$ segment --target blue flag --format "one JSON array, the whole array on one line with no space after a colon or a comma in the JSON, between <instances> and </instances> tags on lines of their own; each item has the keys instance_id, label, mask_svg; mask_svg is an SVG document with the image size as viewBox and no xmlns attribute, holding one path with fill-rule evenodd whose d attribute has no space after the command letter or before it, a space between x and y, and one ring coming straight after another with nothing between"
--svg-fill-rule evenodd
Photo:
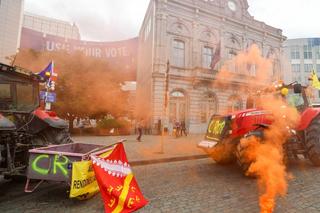
<instances>
[{"instance_id":1,"label":"blue flag","mask_svg":"<svg viewBox=\"0 0 320 213\"><path fill-rule=\"evenodd\" d=\"M45 79L50 79L54 76L58 76L54 73L54 64L52 60L45 69L38 73L36 74L38 75Z\"/></svg>"}]
</instances>

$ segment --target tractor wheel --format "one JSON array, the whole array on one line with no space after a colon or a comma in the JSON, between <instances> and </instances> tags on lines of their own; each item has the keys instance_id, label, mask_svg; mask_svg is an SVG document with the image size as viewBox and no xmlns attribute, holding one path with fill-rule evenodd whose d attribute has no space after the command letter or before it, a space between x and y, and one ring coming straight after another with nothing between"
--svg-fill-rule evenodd
<instances>
[{"instance_id":1,"label":"tractor wheel","mask_svg":"<svg viewBox=\"0 0 320 213\"><path fill-rule=\"evenodd\" d=\"M309 126L306 131L306 138L305 142L307 149L307 154L309 159L312 163L312 164L316 166L320 166L320 115L313 120Z\"/></svg>"},{"instance_id":2,"label":"tractor wheel","mask_svg":"<svg viewBox=\"0 0 320 213\"><path fill-rule=\"evenodd\" d=\"M215 147L212 150L208 151L209 156L218 164L222 165L226 165L231 163L235 161L234 151L236 147L236 144L229 140L226 140L219 144Z\"/></svg>"},{"instance_id":3,"label":"tractor wheel","mask_svg":"<svg viewBox=\"0 0 320 213\"><path fill-rule=\"evenodd\" d=\"M245 176L254 177L255 175L249 172L249 169L252 163L255 162L255 156L251 153L253 153L251 149L253 148L253 144L250 143L260 143L260 139L258 137L254 136L250 136L244 139L246 139L245 141L241 140L238 144L235 153L237 161L237 163L243 172Z\"/></svg>"},{"instance_id":4,"label":"tractor wheel","mask_svg":"<svg viewBox=\"0 0 320 213\"><path fill-rule=\"evenodd\" d=\"M72 143L73 142L67 129L60 129L48 128L50 129L46 129L37 134L34 138L34 145L42 146L46 146L50 144L55 144L55 145Z\"/></svg>"}]
</instances>

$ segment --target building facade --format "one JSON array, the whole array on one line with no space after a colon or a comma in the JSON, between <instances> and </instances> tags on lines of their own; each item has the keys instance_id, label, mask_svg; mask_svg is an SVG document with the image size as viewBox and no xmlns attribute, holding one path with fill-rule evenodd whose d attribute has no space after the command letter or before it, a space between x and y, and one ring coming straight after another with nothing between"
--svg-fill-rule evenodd
<instances>
[{"instance_id":1,"label":"building facade","mask_svg":"<svg viewBox=\"0 0 320 213\"><path fill-rule=\"evenodd\" d=\"M284 42L284 51L289 63L290 67L285 72L288 77L288 81L296 81L300 83L305 86L311 85L308 79L310 77L313 70L317 73L318 77L320 77L320 38L300 38L298 39L289 39ZM320 92L315 90L312 100L313 102L320 103Z\"/></svg>"},{"instance_id":2,"label":"building facade","mask_svg":"<svg viewBox=\"0 0 320 213\"><path fill-rule=\"evenodd\" d=\"M21 29L23 14L24 4L24 0L1 0L0 3L0 58L0 62L4 63L9 64L16 53L18 49L20 43Z\"/></svg>"},{"instance_id":3,"label":"building facade","mask_svg":"<svg viewBox=\"0 0 320 213\"><path fill-rule=\"evenodd\" d=\"M218 87L214 84L219 68L226 61L246 49L252 44L256 44L261 50L263 55L267 57L272 55L274 63L274 72L270 79L281 79L281 68L280 57L282 49L282 44L285 39L282 35L282 31L255 20L248 12L248 4L246 0L151 0L143 22L139 35L138 67L137 78L137 117L146 121L150 127L155 128L159 121L171 130L175 121L185 121L190 133L201 133L205 131L211 115L245 108L247 99L246 86L246 78L255 76L249 72L244 75L234 71L234 78L226 80L227 87ZM210 68L211 63L219 46L221 58L215 70ZM165 110L165 96L166 92L168 99L167 110ZM168 78L165 77L168 69Z\"/></svg>"},{"instance_id":4,"label":"building facade","mask_svg":"<svg viewBox=\"0 0 320 213\"><path fill-rule=\"evenodd\" d=\"M74 39L79 40L80 38L80 34L79 29L74 22L73 24L72 24L68 22L52 18L42 16L34 14L27 12L25 12L23 18L23 27L29 29L44 33L45 34L50 34L48 35L58 36L67 39Z\"/></svg>"}]
</instances>

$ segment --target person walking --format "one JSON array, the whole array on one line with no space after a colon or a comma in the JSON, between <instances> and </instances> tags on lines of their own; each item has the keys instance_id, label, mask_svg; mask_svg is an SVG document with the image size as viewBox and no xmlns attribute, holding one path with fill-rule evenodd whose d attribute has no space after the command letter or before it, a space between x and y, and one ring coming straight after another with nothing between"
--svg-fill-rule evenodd
<instances>
[{"instance_id":1,"label":"person walking","mask_svg":"<svg viewBox=\"0 0 320 213\"><path fill-rule=\"evenodd\" d=\"M138 122L137 126L138 134L137 141L141 142L142 132L142 126L141 122Z\"/></svg>"},{"instance_id":2,"label":"person walking","mask_svg":"<svg viewBox=\"0 0 320 213\"><path fill-rule=\"evenodd\" d=\"M180 127L181 129L180 123L181 122L177 121L175 123L176 132L174 133L177 135L175 135L177 139L180 135Z\"/></svg>"},{"instance_id":3,"label":"person walking","mask_svg":"<svg viewBox=\"0 0 320 213\"><path fill-rule=\"evenodd\" d=\"M185 136L187 136L186 129L186 125L184 119L181 123L181 131L180 135L182 136L184 132Z\"/></svg>"}]
</instances>

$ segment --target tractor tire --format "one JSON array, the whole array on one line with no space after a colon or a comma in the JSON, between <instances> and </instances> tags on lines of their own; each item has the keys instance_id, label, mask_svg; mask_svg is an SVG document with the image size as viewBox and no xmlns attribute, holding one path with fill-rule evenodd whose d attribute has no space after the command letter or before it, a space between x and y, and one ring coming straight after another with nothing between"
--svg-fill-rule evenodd
<instances>
[{"instance_id":1,"label":"tractor tire","mask_svg":"<svg viewBox=\"0 0 320 213\"><path fill-rule=\"evenodd\" d=\"M320 166L320 116L317 116L311 123L307 129L306 132L306 138L305 143L307 150L307 155L309 159L314 166Z\"/></svg>"},{"instance_id":2,"label":"tractor tire","mask_svg":"<svg viewBox=\"0 0 320 213\"><path fill-rule=\"evenodd\" d=\"M235 153L237 161L237 163L243 172L244 175L250 177L255 177L255 174L250 173L249 170L251 164L255 162L255 160L251 154L249 158L248 156L249 156L247 152L250 152L251 145L248 143L244 143L240 141L237 146ZM250 143L251 139L253 141L260 141L260 139L255 136L250 136L246 138Z\"/></svg>"},{"instance_id":3,"label":"tractor tire","mask_svg":"<svg viewBox=\"0 0 320 213\"><path fill-rule=\"evenodd\" d=\"M73 142L67 129L59 129L49 128L44 130L39 133L34 137L33 144L37 146L47 146L51 144L57 145L62 144L66 144L71 143Z\"/></svg>"},{"instance_id":4,"label":"tractor tire","mask_svg":"<svg viewBox=\"0 0 320 213\"><path fill-rule=\"evenodd\" d=\"M234 151L236 148L236 144L229 140L226 140L226 141L219 144L211 150L208 153L211 158L218 164L221 165L225 165L233 163L235 160Z\"/></svg>"}]
</instances>

